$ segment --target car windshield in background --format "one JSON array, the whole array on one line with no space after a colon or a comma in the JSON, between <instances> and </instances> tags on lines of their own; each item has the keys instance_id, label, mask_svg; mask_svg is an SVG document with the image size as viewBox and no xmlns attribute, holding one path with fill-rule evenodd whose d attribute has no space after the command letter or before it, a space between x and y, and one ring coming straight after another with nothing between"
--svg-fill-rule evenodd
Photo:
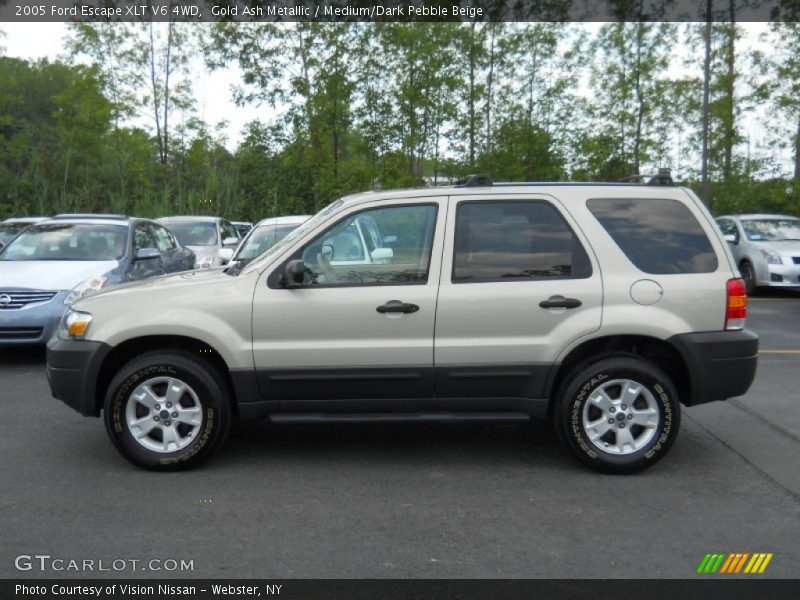
<instances>
[{"instance_id":1,"label":"car windshield in background","mask_svg":"<svg viewBox=\"0 0 800 600\"><path fill-rule=\"evenodd\" d=\"M211 246L217 244L217 228L215 223L211 222L166 222L164 224L175 236L183 246Z\"/></svg>"},{"instance_id":2,"label":"car windshield in background","mask_svg":"<svg viewBox=\"0 0 800 600\"><path fill-rule=\"evenodd\" d=\"M18 224L12 223L10 224L0 224L0 244L5 244L18 233L29 225L25 224Z\"/></svg>"},{"instance_id":3,"label":"car windshield in background","mask_svg":"<svg viewBox=\"0 0 800 600\"><path fill-rule=\"evenodd\" d=\"M0 260L9 261L108 261L120 259L126 253L128 228L121 225L81 223L54 223L32 226L22 233L9 244L0 256Z\"/></svg>"},{"instance_id":4,"label":"car windshield in background","mask_svg":"<svg viewBox=\"0 0 800 600\"><path fill-rule=\"evenodd\" d=\"M800 241L800 219L748 219L741 222L748 240L753 241Z\"/></svg>"},{"instance_id":5,"label":"car windshield in background","mask_svg":"<svg viewBox=\"0 0 800 600\"><path fill-rule=\"evenodd\" d=\"M260 227L249 236L237 254L236 260L251 260L257 257L273 246L277 242L284 238L289 233L297 228L300 224L295 222L294 224L276 225L266 225Z\"/></svg>"}]
</instances>

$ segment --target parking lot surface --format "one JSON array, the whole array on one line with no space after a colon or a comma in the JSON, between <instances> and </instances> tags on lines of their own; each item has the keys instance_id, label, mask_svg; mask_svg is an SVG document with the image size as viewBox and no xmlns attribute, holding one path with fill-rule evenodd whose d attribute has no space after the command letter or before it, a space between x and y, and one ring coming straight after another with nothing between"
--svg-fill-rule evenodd
<instances>
[{"instance_id":1,"label":"parking lot surface","mask_svg":"<svg viewBox=\"0 0 800 600\"><path fill-rule=\"evenodd\" d=\"M190 472L170 474L148 473L129 464L112 448L101 420L84 418L50 397L42 350L0 350L0 504L0 577L161 576L294 578L299 577L455 577L459 578L532 577L692 577L706 552L769 552L775 555L762 577L800 577L800 293L754 298L747 325L762 337L757 379L746 397L683 410L682 430L669 455L654 468L635 476L602 476L582 467L545 426L303 426L275 428L265 422L235 423L226 446L209 466ZM18 571L13 564L20 554L46 554L68 560L169 559L194 561L192 572L137 571L133 572Z\"/></svg>"}]
</instances>

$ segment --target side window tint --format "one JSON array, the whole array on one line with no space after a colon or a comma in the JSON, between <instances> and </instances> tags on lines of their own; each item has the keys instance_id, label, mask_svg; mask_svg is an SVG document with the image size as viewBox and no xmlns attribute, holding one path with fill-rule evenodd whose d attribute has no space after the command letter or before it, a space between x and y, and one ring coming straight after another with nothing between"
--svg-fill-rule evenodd
<instances>
[{"instance_id":1,"label":"side window tint","mask_svg":"<svg viewBox=\"0 0 800 600\"><path fill-rule=\"evenodd\" d=\"M238 238L240 237L237 230L235 228L230 222L223 221L222 226L222 239L224 240L228 238Z\"/></svg>"},{"instance_id":2,"label":"side window tint","mask_svg":"<svg viewBox=\"0 0 800 600\"><path fill-rule=\"evenodd\" d=\"M172 238L168 231L159 226L154 226L153 229L159 251L164 252L174 249L176 247Z\"/></svg>"},{"instance_id":3,"label":"side window tint","mask_svg":"<svg viewBox=\"0 0 800 600\"><path fill-rule=\"evenodd\" d=\"M586 205L632 263L641 271L652 274L704 273L716 271L718 264L717 257L705 233L696 219L686 206L677 200L665 199L604 199L590 199Z\"/></svg>"},{"instance_id":4,"label":"side window tint","mask_svg":"<svg viewBox=\"0 0 800 600\"><path fill-rule=\"evenodd\" d=\"M151 234L149 224L143 223L136 226L134 230L134 251L146 248L155 248L156 244Z\"/></svg>"},{"instance_id":5,"label":"side window tint","mask_svg":"<svg viewBox=\"0 0 800 600\"><path fill-rule=\"evenodd\" d=\"M717 223L723 235L733 235L738 237L738 233L734 222L730 220L726 219L719 219Z\"/></svg>"},{"instance_id":6,"label":"side window tint","mask_svg":"<svg viewBox=\"0 0 800 600\"><path fill-rule=\"evenodd\" d=\"M422 284L427 282L437 213L436 205L414 205L372 209L347 217L320 235L303 249L295 258L302 258L306 267L306 284L310 286L321 285L357 286L361 285ZM375 239L361 229L358 222L367 217L372 220L375 227L383 237L391 235L395 241L391 247L380 246L369 249ZM364 236L370 236L370 241L366 242Z\"/></svg>"},{"instance_id":7,"label":"side window tint","mask_svg":"<svg viewBox=\"0 0 800 600\"><path fill-rule=\"evenodd\" d=\"M462 202L457 209L452 282L510 281L554 277L586 277L591 275L591 265L583 247L555 207L543 201L508 202L487 201L483 202Z\"/></svg>"}]
</instances>

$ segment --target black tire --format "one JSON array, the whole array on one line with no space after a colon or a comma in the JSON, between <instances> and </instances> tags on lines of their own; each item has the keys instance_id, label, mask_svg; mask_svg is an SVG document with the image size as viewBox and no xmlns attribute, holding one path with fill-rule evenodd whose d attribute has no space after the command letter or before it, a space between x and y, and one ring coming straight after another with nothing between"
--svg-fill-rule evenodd
<instances>
[{"instance_id":1,"label":"black tire","mask_svg":"<svg viewBox=\"0 0 800 600\"><path fill-rule=\"evenodd\" d=\"M560 386L553 412L554 424L560 440L567 445L576 457L594 470L605 473L626 474L638 472L653 465L665 455L676 438L680 423L680 405L676 390L669 378L661 369L649 361L632 355L617 355L585 362L574 369ZM597 445L590 439L583 420L585 406L594 392L603 386L613 392L614 388L613 382L618 380L630 380L644 386L650 395L650 401L658 411L658 424L648 429L624 419L620 422L628 427L631 434L637 433L642 441L651 436L648 442L640 448L625 454L615 454L602 449L601 445L608 447L609 442L603 440L617 440L617 431L612 426L607 434L599 439ZM635 400L634 404L646 402L644 390ZM598 411L597 407L589 407L587 412ZM622 410L615 415L604 415L617 418ZM634 412L628 408L628 414Z\"/></svg>"},{"instance_id":2,"label":"black tire","mask_svg":"<svg viewBox=\"0 0 800 600\"><path fill-rule=\"evenodd\" d=\"M758 292L758 287L756 283L755 271L752 265L749 261L745 260L740 263L740 272L745 285L747 296L755 296Z\"/></svg>"},{"instance_id":3,"label":"black tire","mask_svg":"<svg viewBox=\"0 0 800 600\"><path fill-rule=\"evenodd\" d=\"M131 361L122 367L112 380L105 395L104 416L107 431L115 447L127 460L143 468L162 471L184 470L197 466L210 458L219 448L227 436L231 421L231 400L227 386L218 372L210 365L188 353L172 350L146 354ZM182 428L183 436L181 442L188 445L172 451L150 449L135 439L127 420L128 404L133 402L132 395L138 386L148 381L166 377L179 379L190 387L195 396L184 395L181 403L187 402L189 410L199 408L200 423L195 426L169 421L166 425ZM157 444L159 434L152 433L145 439L151 444ZM130 410L148 412L138 402ZM162 433L166 429L162 420L160 425Z\"/></svg>"}]
</instances>

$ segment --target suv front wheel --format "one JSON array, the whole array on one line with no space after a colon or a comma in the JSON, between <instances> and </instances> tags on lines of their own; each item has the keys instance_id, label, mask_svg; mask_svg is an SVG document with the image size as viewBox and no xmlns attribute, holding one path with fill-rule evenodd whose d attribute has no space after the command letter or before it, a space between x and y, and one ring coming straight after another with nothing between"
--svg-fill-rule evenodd
<instances>
[{"instance_id":1,"label":"suv front wheel","mask_svg":"<svg viewBox=\"0 0 800 600\"><path fill-rule=\"evenodd\" d=\"M574 370L561 387L554 412L555 425L559 436L579 459L595 470L608 473L634 473L651 466L666 454L678 433L680 418L680 408L677 393L668 376L653 363L638 357L624 355L610 357L581 365Z\"/></svg>"},{"instance_id":2,"label":"suv front wheel","mask_svg":"<svg viewBox=\"0 0 800 600\"><path fill-rule=\"evenodd\" d=\"M157 470L179 470L193 467L209 458L223 442L230 426L231 412L227 386L213 367L187 353L176 351L146 354L127 363L111 381L105 399L105 425L114 445L126 459L141 467Z\"/></svg>"}]
</instances>

